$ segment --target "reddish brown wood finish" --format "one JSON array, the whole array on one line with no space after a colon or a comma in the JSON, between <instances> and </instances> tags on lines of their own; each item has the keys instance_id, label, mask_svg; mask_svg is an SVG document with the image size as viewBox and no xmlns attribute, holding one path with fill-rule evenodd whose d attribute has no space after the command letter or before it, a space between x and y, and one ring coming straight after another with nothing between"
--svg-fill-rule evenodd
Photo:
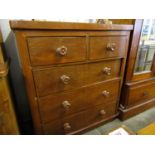
<instances>
[{"instance_id":1,"label":"reddish brown wood finish","mask_svg":"<svg viewBox=\"0 0 155 155\"><path fill-rule=\"evenodd\" d=\"M124 106L126 106L126 108L129 108L138 104L140 104L149 100L153 99L155 96L155 89L154 84L155 86L155 81L154 79L150 79L146 81L145 81L126 84L125 89L126 87L126 95L124 99L125 99L124 102Z\"/></svg>"},{"instance_id":2,"label":"reddish brown wood finish","mask_svg":"<svg viewBox=\"0 0 155 155\"><path fill-rule=\"evenodd\" d=\"M136 19L108 19L114 23L112 24L134 24L135 20Z\"/></svg>"},{"instance_id":3,"label":"reddish brown wood finish","mask_svg":"<svg viewBox=\"0 0 155 155\"><path fill-rule=\"evenodd\" d=\"M56 134L54 133L61 134L65 134L74 132L92 124L99 122L106 119L107 118L111 116L116 114L116 103L109 103L111 104L104 105L100 105L87 109L87 111L83 111L78 113L74 115L72 115L61 120L62 119L57 120L57 122L55 121L48 123L44 125L43 124L44 134ZM67 122L70 126L70 129L65 129L64 126ZM103 109L105 112L105 114L104 115L100 113Z\"/></svg>"},{"instance_id":4,"label":"reddish brown wood finish","mask_svg":"<svg viewBox=\"0 0 155 155\"><path fill-rule=\"evenodd\" d=\"M136 20L134 25L134 29L131 42L130 50L128 56L128 60L126 72L126 82L131 81L133 77L134 67L136 59L138 46L139 45L139 41L142 27L143 20Z\"/></svg>"},{"instance_id":5,"label":"reddish brown wood finish","mask_svg":"<svg viewBox=\"0 0 155 155\"><path fill-rule=\"evenodd\" d=\"M153 64L151 70L151 71L146 72L142 73L134 73L135 64L136 60L137 52L139 44L140 36L141 36L141 32L143 21L144 20L139 19L135 21L135 24L132 38L130 51L129 53L127 66L126 75L126 82L136 81L145 80L145 79L153 77L155 72L155 62L154 64L155 56L153 60Z\"/></svg>"},{"instance_id":6,"label":"reddish brown wood finish","mask_svg":"<svg viewBox=\"0 0 155 155\"><path fill-rule=\"evenodd\" d=\"M40 124L40 122L41 124L39 111L36 95L37 97L35 87L33 79L33 75L32 75L30 59L29 57L27 44L26 41L26 36L20 31L16 31L15 33L17 42L17 46L18 48L21 61L23 71L23 75L25 80L27 94L29 99L29 103L32 115L33 123L35 129L35 133L37 134L41 134L43 132Z\"/></svg>"},{"instance_id":7,"label":"reddish brown wood finish","mask_svg":"<svg viewBox=\"0 0 155 155\"><path fill-rule=\"evenodd\" d=\"M83 110L87 110L87 108L97 105L101 104L106 105L112 102L118 101L117 100L119 92L120 80L118 79L116 80L111 80L107 82L104 82L85 87L75 90L75 91L59 93L44 97L38 99L39 104L42 121L44 123L51 121L55 119L61 119L65 116L76 113ZM64 107L63 103L64 101L68 101L70 104L71 105L67 108L68 107ZM107 92L107 96L106 94L105 92ZM88 97L89 95L89 99ZM52 113L52 117L51 115Z\"/></svg>"},{"instance_id":8,"label":"reddish brown wood finish","mask_svg":"<svg viewBox=\"0 0 155 155\"><path fill-rule=\"evenodd\" d=\"M114 30L131 30L133 29L133 25L115 25L99 24L93 23L95 24L84 23L80 23L62 22L58 22L40 21L25 21L13 20L9 22L12 29L19 29L23 30L24 29L35 30L39 29L48 30L111 30L109 31Z\"/></svg>"},{"instance_id":9,"label":"reddish brown wood finish","mask_svg":"<svg viewBox=\"0 0 155 155\"><path fill-rule=\"evenodd\" d=\"M145 111L145 110L149 110L147 109L151 108L155 106L155 99L150 99L152 100L146 100L148 101L141 103L143 104L138 104L135 106L131 107L127 109L124 109L120 108L121 114L120 112L120 116L119 116L121 120L125 120L138 114Z\"/></svg>"},{"instance_id":10,"label":"reddish brown wood finish","mask_svg":"<svg viewBox=\"0 0 155 155\"><path fill-rule=\"evenodd\" d=\"M155 97L155 86L154 88L155 82L151 82L153 83L142 85L143 86L138 85L140 86L134 88L133 86L129 91L128 102L128 103L131 107L131 105L139 104Z\"/></svg>"},{"instance_id":11,"label":"reddish brown wood finish","mask_svg":"<svg viewBox=\"0 0 155 155\"><path fill-rule=\"evenodd\" d=\"M104 37L100 36L102 37L91 37L90 40L90 59L97 59L113 57L121 57L125 56L126 52L124 52L126 49L126 45L128 40L127 39L125 36L110 36Z\"/></svg>"},{"instance_id":12,"label":"reddish brown wood finish","mask_svg":"<svg viewBox=\"0 0 155 155\"><path fill-rule=\"evenodd\" d=\"M120 76L120 72L121 64L120 58L116 60L106 61L102 62L98 62L82 64L68 65L68 66L44 68L45 69L37 69L33 71L34 78L36 86L37 91L39 96L44 96L50 94L54 92L61 92L65 90L71 90L97 82L99 82ZM64 83L61 78L64 74L65 75L70 78L67 84ZM110 75L109 75L103 70L106 68L110 68Z\"/></svg>"},{"instance_id":13,"label":"reddish brown wood finish","mask_svg":"<svg viewBox=\"0 0 155 155\"><path fill-rule=\"evenodd\" d=\"M122 80L123 78L130 33L132 26L122 25L105 25L93 24L63 23L39 22L11 21L10 24L15 33L16 38L24 76L32 115L36 134L75 134L89 128L113 118L118 114L117 109ZM117 37L118 40L115 39L118 48L120 47L115 56L108 56L104 57L102 55L92 59L90 52L92 46L90 41L92 36L95 40L104 36L106 43L109 43L109 38ZM63 46L67 46L68 51L66 59L58 61L53 54L50 58L50 49L60 48L58 45ZM72 108L66 115L61 111L60 102L70 100L62 105L66 108ZM64 87L60 83L60 80L62 80L69 85ZM103 46L99 41L96 46ZM102 92L106 99L102 100ZM93 53L98 52L94 47ZM107 48L113 48L112 44ZM113 81L114 78L118 80ZM98 115L104 115L101 117Z\"/></svg>"},{"instance_id":14,"label":"reddish brown wood finish","mask_svg":"<svg viewBox=\"0 0 155 155\"><path fill-rule=\"evenodd\" d=\"M121 102L120 106L121 116L120 114L121 119L126 119L139 113L155 105L154 101L155 95L154 81L155 67L155 58L154 56L152 66L150 71L139 73L134 73L134 70L139 42L142 28L143 20L139 19L135 21L134 29L131 41L131 47L128 55L126 71L124 72L126 73L125 76L126 77L124 81L122 94L121 95Z\"/></svg>"},{"instance_id":15,"label":"reddish brown wood finish","mask_svg":"<svg viewBox=\"0 0 155 155\"><path fill-rule=\"evenodd\" d=\"M28 38L28 42L30 57L32 66L43 65L57 64L69 62L84 61L86 58L87 51L86 46L86 37L34 37L32 38ZM66 49L66 53L64 53L64 54L58 51L59 48L63 48L64 46Z\"/></svg>"}]
</instances>

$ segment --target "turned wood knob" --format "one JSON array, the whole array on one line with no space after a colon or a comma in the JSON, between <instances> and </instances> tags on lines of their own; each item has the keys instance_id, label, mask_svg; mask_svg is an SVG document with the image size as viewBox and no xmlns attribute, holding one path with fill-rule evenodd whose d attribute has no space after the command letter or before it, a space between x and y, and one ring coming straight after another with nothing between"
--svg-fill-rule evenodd
<instances>
[{"instance_id":1,"label":"turned wood knob","mask_svg":"<svg viewBox=\"0 0 155 155\"><path fill-rule=\"evenodd\" d=\"M66 75L62 75L60 78L61 80L64 84L68 84L70 80L70 77Z\"/></svg>"},{"instance_id":2,"label":"turned wood knob","mask_svg":"<svg viewBox=\"0 0 155 155\"><path fill-rule=\"evenodd\" d=\"M100 110L100 115L103 116L106 114L105 110Z\"/></svg>"},{"instance_id":3,"label":"turned wood knob","mask_svg":"<svg viewBox=\"0 0 155 155\"><path fill-rule=\"evenodd\" d=\"M62 107L63 106L65 110L69 110L69 109L71 105L69 102L70 101L63 101L62 103Z\"/></svg>"},{"instance_id":4,"label":"turned wood knob","mask_svg":"<svg viewBox=\"0 0 155 155\"><path fill-rule=\"evenodd\" d=\"M69 123L65 123L64 126L65 131L66 130L70 130L71 128L70 124Z\"/></svg>"},{"instance_id":5,"label":"turned wood knob","mask_svg":"<svg viewBox=\"0 0 155 155\"><path fill-rule=\"evenodd\" d=\"M107 67L103 68L103 73L105 73L107 75L111 75L111 68Z\"/></svg>"},{"instance_id":6,"label":"turned wood knob","mask_svg":"<svg viewBox=\"0 0 155 155\"><path fill-rule=\"evenodd\" d=\"M116 48L116 44L114 43L108 43L107 46L107 50L113 52L114 52L115 48Z\"/></svg>"},{"instance_id":7,"label":"turned wood knob","mask_svg":"<svg viewBox=\"0 0 155 155\"><path fill-rule=\"evenodd\" d=\"M105 90L101 92L103 93L102 94L106 97L109 97L110 94L111 93Z\"/></svg>"},{"instance_id":8,"label":"turned wood knob","mask_svg":"<svg viewBox=\"0 0 155 155\"><path fill-rule=\"evenodd\" d=\"M59 55L64 56L67 54L67 47L63 46L59 47L56 49L56 51Z\"/></svg>"}]
</instances>

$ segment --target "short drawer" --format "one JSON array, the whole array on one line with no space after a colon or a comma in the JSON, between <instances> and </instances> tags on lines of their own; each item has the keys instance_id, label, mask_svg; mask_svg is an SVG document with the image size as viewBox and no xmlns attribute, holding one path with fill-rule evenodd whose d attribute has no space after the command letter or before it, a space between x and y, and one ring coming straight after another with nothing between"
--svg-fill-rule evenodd
<instances>
[{"instance_id":1,"label":"short drawer","mask_svg":"<svg viewBox=\"0 0 155 155\"><path fill-rule=\"evenodd\" d=\"M139 104L147 101L151 99L155 98L155 82L151 82L144 84L145 83L141 84L140 84L137 86L131 86L129 87L128 100L128 106L131 106Z\"/></svg>"},{"instance_id":2,"label":"short drawer","mask_svg":"<svg viewBox=\"0 0 155 155\"><path fill-rule=\"evenodd\" d=\"M103 121L109 117L110 117L116 114L116 103L110 103L112 104L103 105L99 105L78 113L74 115L67 117L61 120L59 120L45 124L43 124L44 135L45 134L68 134L74 132L78 131L76 130L81 130L81 129L93 124L94 123L100 122Z\"/></svg>"},{"instance_id":3,"label":"short drawer","mask_svg":"<svg viewBox=\"0 0 155 155\"><path fill-rule=\"evenodd\" d=\"M86 59L86 50L87 52L86 43L86 38L84 37L33 37L27 39L31 63L34 66L43 65L58 64L65 63L69 62L82 61Z\"/></svg>"},{"instance_id":4,"label":"short drawer","mask_svg":"<svg viewBox=\"0 0 155 155\"><path fill-rule=\"evenodd\" d=\"M76 113L91 107L94 106L101 104L101 105L105 106L112 102L117 102L119 94L119 90L120 80L118 79L114 80L112 80L108 82L104 82L87 87L84 87L80 89L76 90L72 92L63 93L59 93L54 95L51 95L46 97L42 97L39 99L38 100L41 118L43 123L49 122L49 121L57 119L61 119L72 114Z\"/></svg>"},{"instance_id":5,"label":"short drawer","mask_svg":"<svg viewBox=\"0 0 155 155\"><path fill-rule=\"evenodd\" d=\"M127 40L126 36L102 36L98 37L90 37L90 59L99 59L104 58L121 57L126 56L127 50Z\"/></svg>"},{"instance_id":6,"label":"short drawer","mask_svg":"<svg viewBox=\"0 0 155 155\"><path fill-rule=\"evenodd\" d=\"M84 64L73 65L69 66L45 68L43 69L38 69L33 71L34 78L37 92L39 96L43 96L48 95L52 93L59 92L61 92L65 90L71 90L75 89L94 83L103 81L114 78L120 76L121 60L119 59L117 60L99 62Z\"/></svg>"}]
</instances>

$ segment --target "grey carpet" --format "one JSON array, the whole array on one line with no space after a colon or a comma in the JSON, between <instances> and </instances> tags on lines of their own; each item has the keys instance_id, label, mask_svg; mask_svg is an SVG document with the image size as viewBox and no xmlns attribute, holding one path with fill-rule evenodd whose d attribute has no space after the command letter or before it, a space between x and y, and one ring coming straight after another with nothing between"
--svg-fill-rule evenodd
<instances>
[{"instance_id":1,"label":"grey carpet","mask_svg":"<svg viewBox=\"0 0 155 155\"><path fill-rule=\"evenodd\" d=\"M129 119L124 121L120 121L119 119L116 119L99 127L92 130L88 132L84 133L84 135L105 135L111 131L121 126L121 125L125 125L126 126L131 130L136 133L139 130L154 122L155 122L155 108L152 108L148 110L133 117Z\"/></svg>"}]
</instances>

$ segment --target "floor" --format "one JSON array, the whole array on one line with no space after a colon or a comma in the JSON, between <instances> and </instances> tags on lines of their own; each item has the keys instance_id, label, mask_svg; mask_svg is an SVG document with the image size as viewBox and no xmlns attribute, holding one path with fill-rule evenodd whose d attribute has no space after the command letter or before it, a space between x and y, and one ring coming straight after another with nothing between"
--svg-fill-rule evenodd
<instances>
[{"instance_id":1,"label":"floor","mask_svg":"<svg viewBox=\"0 0 155 155\"><path fill-rule=\"evenodd\" d=\"M155 122L155 108L151 108L153 109L150 109L129 119L124 121L120 121L119 119L116 119L111 122L105 124L88 132L84 133L84 135L108 135L106 134L113 130L121 126L121 125L125 125L126 126L132 131L135 133L137 133L137 131L145 127L154 122Z\"/></svg>"}]
</instances>

